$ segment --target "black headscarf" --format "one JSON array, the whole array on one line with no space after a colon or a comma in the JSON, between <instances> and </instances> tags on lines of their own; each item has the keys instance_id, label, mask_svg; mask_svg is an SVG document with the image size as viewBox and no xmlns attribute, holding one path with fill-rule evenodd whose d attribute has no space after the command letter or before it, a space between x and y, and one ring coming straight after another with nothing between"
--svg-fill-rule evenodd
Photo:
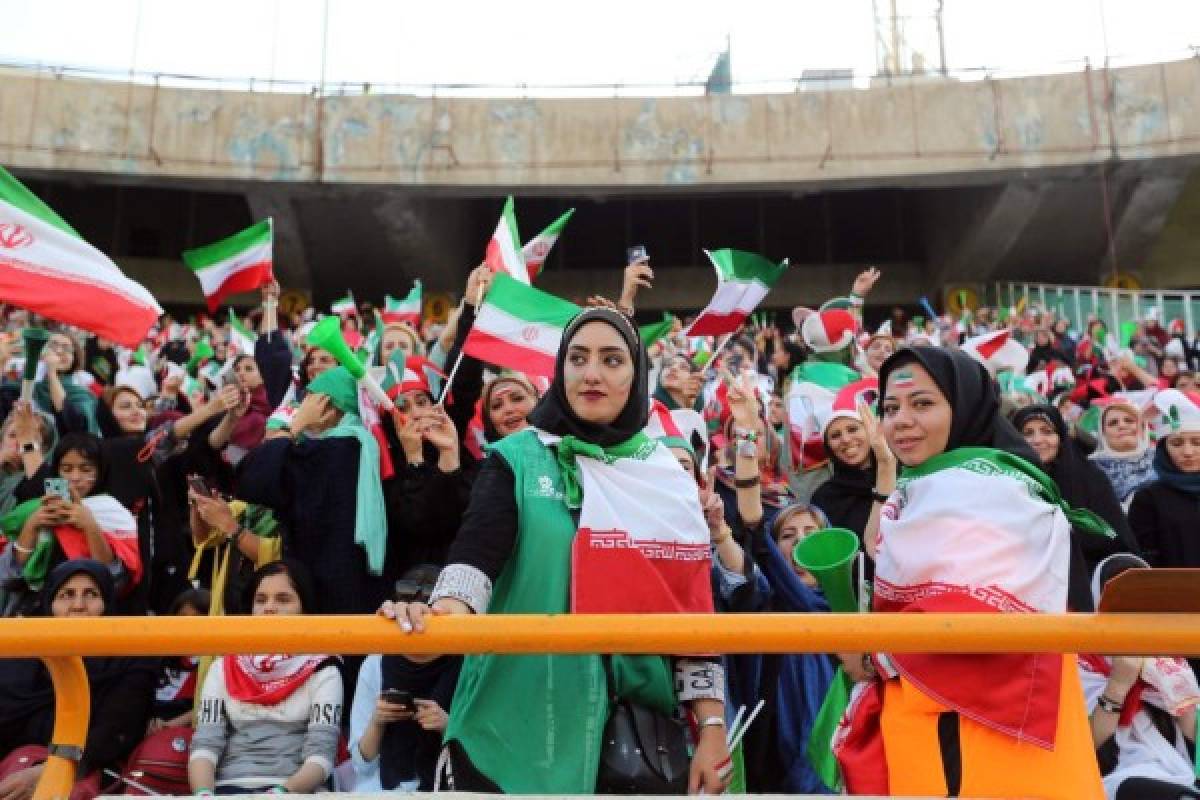
<instances>
[{"instance_id":1,"label":"black headscarf","mask_svg":"<svg viewBox=\"0 0 1200 800\"><path fill-rule=\"evenodd\" d=\"M53 722L54 688L50 677L41 661L36 659L1 659L0 664L0 725L29 725L36 728L41 723L29 723L30 718L36 717L47 725ZM108 567L92 559L74 559L60 564L49 573L40 594L39 610L43 616L50 616L54 596L70 578L78 574L87 574L95 583L104 601L104 616L114 614L115 586ZM155 671L157 662L152 659L121 657L84 657L84 664L94 705L98 697L109 688L125 678L134 670Z\"/></svg>"},{"instance_id":2,"label":"black headscarf","mask_svg":"<svg viewBox=\"0 0 1200 800\"><path fill-rule=\"evenodd\" d=\"M115 595L115 586L110 570L99 562L91 559L73 559L60 564L48 573L41 595L41 614L48 617L52 615L52 604L55 596L61 587L72 577L78 574L87 574L96 584L104 603L104 616L113 614Z\"/></svg>"},{"instance_id":3,"label":"black headscarf","mask_svg":"<svg viewBox=\"0 0 1200 800\"><path fill-rule=\"evenodd\" d=\"M825 445L833 470L831 477L817 488L812 501L824 511L832 525L850 529L861 537L864 533L870 514L877 470L873 454L869 455L866 466L854 467L838 459L829 446L827 427Z\"/></svg>"},{"instance_id":4,"label":"black headscarf","mask_svg":"<svg viewBox=\"0 0 1200 800\"><path fill-rule=\"evenodd\" d=\"M572 435L583 441L603 447L609 447L625 442L644 428L648 422L649 398L646 356L637 328L620 312L605 308L591 308L583 311L570 322L564 332L556 359L554 379L550 387L529 416L530 424L548 433L560 436ZM565 357L572 340L582 325L595 321L604 322L617 331L628 346L634 367L634 379L627 402L615 420L608 424L588 422L579 418L570 407L565 388L564 373Z\"/></svg>"},{"instance_id":5,"label":"black headscarf","mask_svg":"<svg viewBox=\"0 0 1200 800\"><path fill-rule=\"evenodd\" d=\"M963 352L928 346L914 346L897 351L882 364L879 374L880 397L877 409L881 415L888 380L891 373L899 367L916 363L928 372L951 406L952 420L946 451L973 446L999 449L1021 457L1038 466L1040 462L1033 450L1008 420L1000 414L1000 390L984 366Z\"/></svg>"},{"instance_id":6,"label":"black headscarf","mask_svg":"<svg viewBox=\"0 0 1200 800\"><path fill-rule=\"evenodd\" d=\"M1059 450L1053 461L1042 465L1043 470L1056 482L1063 498L1071 507L1090 510L1106 521L1116 534L1115 540L1072 529L1072 560L1069 587L1069 601L1073 610L1090 611L1091 594L1088 585L1092 572L1101 561L1118 552L1137 553L1138 547L1127 520L1110 482L1101 470L1077 448L1058 409L1048 404L1037 404L1020 409L1013 414L1013 425L1019 432L1031 419L1044 419L1059 435Z\"/></svg>"}]
</instances>

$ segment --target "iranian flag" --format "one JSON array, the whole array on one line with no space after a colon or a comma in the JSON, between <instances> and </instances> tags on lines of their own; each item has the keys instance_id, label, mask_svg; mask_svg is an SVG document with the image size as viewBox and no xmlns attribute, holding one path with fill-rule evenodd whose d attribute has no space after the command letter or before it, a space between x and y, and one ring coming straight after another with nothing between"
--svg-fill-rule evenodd
<instances>
[{"instance_id":1,"label":"iranian flag","mask_svg":"<svg viewBox=\"0 0 1200 800\"><path fill-rule=\"evenodd\" d=\"M126 278L110 259L87 242L58 215L0 166L0 297L6 303L63 323L78 327L131 348L138 346L163 312L153 297L144 287Z\"/></svg>"},{"instance_id":2,"label":"iranian flag","mask_svg":"<svg viewBox=\"0 0 1200 800\"><path fill-rule=\"evenodd\" d=\"M522 253L530 281L536 279L547 257L575 210L573 207L563 214L522 248Z\"/></svg>"},{"instance_id":3,"label":"iranian flag","mask_svg":"<svg viewBox=\"0 0 1200 800\"><path fill-rule=\"evenodd\" d=\"M236 347L239 353L253 355L257 335L240 320L232 308L229 311L230 333L229 342Z\"/></svg>"},{"instance_id":4,"label":"iranian flag","mask_svg":"<svg viewBox=\"0 0 1200 800\"><path fill-rule=\"evenodd\" d=\"M422 284L420 280L414 280L412 289L404 299L398 300L389 295L385 295L385 303L382 317L385 323L393 323L402 322L415 326L419 324L421 318L422 300Z\"/></svg>"},{"instance_id":5,"label":"iranian flag","mask_svg":"<svg viewBox=\"0 0 1200 800\"><path fill-rule=\"evenodd\" d=\"M347 314L353 314L357 315L357 308L352 295L349 294L334 301L331 306L332 313L339 316Z\"/></svg>"},{"instance_id":6,"label":"iranian flag","mask_svg":"<svg viewBox=\"0 0 1200 800\"><path fill-rule=\"evenodd\" d=\"M214 313L226 297L259 288L273 280L272 250L273 242L273 221L268 218L230 237L203 247L186 251L181 255L185 263L193 271L200 283L210 313Z\"/></svg>"},{"instance_id":7,"label":"iranian flag","mask_svg":"<svg viewBox=\"0 0 1200 800\"><path fill-rule=\"evenodd\" d=\"M575 455L581 478L582 495L578 531L572 546L571 612L576 613L711 613L713 609L709 532L697 499L696 483L664 446L642 433L625 443L606 450L594 445L585 445ZM539 432L540 439L549 446L557 445L558 437Z\"/></svg>"},{"instance_id":8,"label":"iranian flag","mask_svg":"<svg viewBox=\"0 0 1200 800\"><path fill-rule=\"evenodd\" d=\"M496 229L486 248L485 264L494 272L506 274L526 285L531 282L521 247L515 214L513 197L508 196Z\"/></svg>"},{"instance_id":9,"label":"iranian flag","mask_svg":"<svg viewBox=\"0 0 1200 800\"><path fill-rule=\"evenodd\" d=\"M736 332L759 305L787 268L788 262L776 264L756 254L732 249L704 251L717 271L718 286L713 298L688 329L688 336L718 335Z\"/></svg>"},{"instance_id":10,"label":"iranian flag","mask_svg":"<svg viewBox=\"0 0 1200 800\"><path fill-rule=\"evenodd\" d=\"M538 376L550 376L554 373L556 355L564 328L580 310L578 306L518 281L504 273L497 273L476 316L475 322L464 343L463 352L481 361Z\"/></svg>"}]
</instances>

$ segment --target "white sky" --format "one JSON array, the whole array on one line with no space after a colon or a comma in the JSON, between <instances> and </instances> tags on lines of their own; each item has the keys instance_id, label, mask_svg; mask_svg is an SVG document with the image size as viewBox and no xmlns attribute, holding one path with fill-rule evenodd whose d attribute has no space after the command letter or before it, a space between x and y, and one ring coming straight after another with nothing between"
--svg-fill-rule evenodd
<instances>
[{"instance_id":1,"label":"white sky","mask_svg":"<svg viewBox=\"0 0 1200 800\"><path fill-rule=\"evenodd\" d=\"M794 79L805 69L852 68L862 76L876 71L873 0L504 0L329 0L325 80L381 84L482 83L492 84L667 83L703 80L730 35L735 82ZM326 0L0 0L0 60L89 67L117 71L166 72L235 79L320 81ZM1031 72L1066 68L1061 62L1089 57L1099 64L1105 57L1104 16L1109 54L1146 62L1184 57L1189 45L1200 45L1200 0L945 0L946 57L951 70L988 66ZM933 43L931 10L937 0L896 0L902 13L918 17ZM927 61L936 65L936 47L931 45ZM876 0L886 14L892 0Z\"/></svg>"}]
</instances>

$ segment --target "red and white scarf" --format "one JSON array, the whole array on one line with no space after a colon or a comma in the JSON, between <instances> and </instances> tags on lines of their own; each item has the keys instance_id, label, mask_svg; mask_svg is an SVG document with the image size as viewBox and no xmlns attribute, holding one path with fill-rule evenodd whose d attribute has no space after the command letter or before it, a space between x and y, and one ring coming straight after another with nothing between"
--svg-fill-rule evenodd
<instances>
[{"instance_id":1,"label":"red and white scarf","mask_svg":"<svg viewBox=\"0 0 1200 800\"><path fill-rule=\"evenodd\" d=\"M95 520L103 537L129 574L129 587L136 586L142 578L143 566L140 554L136 518L118 501L107 493L83 498L81 502L89 511ZM73 525L55 526L54 533L67 559L92 558L84 533Z\"/></svg>"},{"instance_id":2,"label":"red and white scarf","mask_svg":"<svg viewBox=\"0 0 1200 800\"><path fill-rule=\"evenodd\" d=\"M265 706L278 705L297 691L329 656L322 655L257 654L253 655L230 655L223 659L224 678L230 697L238 701Z\"/></svg>"}]
</instances>

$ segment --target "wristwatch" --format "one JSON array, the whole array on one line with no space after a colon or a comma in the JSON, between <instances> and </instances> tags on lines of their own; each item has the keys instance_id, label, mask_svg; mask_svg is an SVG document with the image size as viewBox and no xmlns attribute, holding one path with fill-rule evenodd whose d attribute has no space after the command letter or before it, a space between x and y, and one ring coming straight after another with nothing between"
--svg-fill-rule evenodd
<instances>
[{"instance_id":1,"label":"wristwatch","mask_svg":"<svg viewBox=\"0 0 1200 800\"><path fill-rule=\"evenodd\" d=\"M20 452L23 454L31 454L40 452L40 447L39 443L32 441L27 442L20 443Z\"/></svg>"},{"instance_id":2,"label":"wristwatch","mask_svg":"<svg viewBox=\"0 0 1200 800\"><path fill-rule=\"evenodd\" d=\"M743 458L753 458L757 457L757 447L756 442L752 439L741 439L737 441L736 452L736 456Z\"/></svg>"}]
</instances>

